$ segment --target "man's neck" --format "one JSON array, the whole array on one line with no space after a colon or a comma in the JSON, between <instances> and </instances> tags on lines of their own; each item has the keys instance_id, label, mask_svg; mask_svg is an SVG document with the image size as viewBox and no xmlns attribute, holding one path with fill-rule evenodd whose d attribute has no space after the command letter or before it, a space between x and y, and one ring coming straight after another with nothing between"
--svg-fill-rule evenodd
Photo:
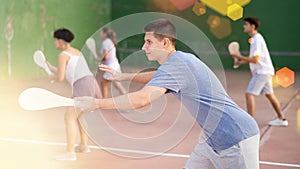
<instances>
[{"instance_id":1,"label":"man's neck","mask_svg":"<svg viewBox=\"0 0 300 169\"><path fill-rule=\"evenodd\" d=\"M258 32L259 31L255 30L247 34L250 36L251 37L252 37L258 33Z\"/></svg>"},{"instance_id":2,"label":"man's neck","mask_svg":"<svg viewBox=\"0 0 300 169\"><path fill-rule=\"evenodd\" d=\"M168 55L167 53L166 57L162 57L161 60L157 61L161 64L162 64L166 62L170 56L171 55L177 51L175 50L177 49L173 48L169 50L168 51Z\"/></svg>"}]
</instances>

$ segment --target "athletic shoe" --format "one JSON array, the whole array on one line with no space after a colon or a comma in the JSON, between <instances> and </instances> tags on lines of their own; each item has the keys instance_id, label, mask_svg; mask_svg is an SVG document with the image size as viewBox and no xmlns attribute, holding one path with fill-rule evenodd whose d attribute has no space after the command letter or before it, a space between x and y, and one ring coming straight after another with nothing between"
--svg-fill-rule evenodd
<instances>
[{"instance_id":1,"label":"athletic shoe","mask_svg":"<svg viewBox=\"0 0 300 169\"><path fill-rule=\"evenodd\" d=\"M67 152L67 153L60 155L56 157L56 160L69 161L75 161L77 159L76 154L75 152Z\"/></svg>"},{"instance_id":2,"label":"athletic shoe","mask_svg":"<svg viewBox=\"0 0 300 169\"><path fill-rule=\"evenodd\" d=\"M87 153L91 152L90 148L87 146L79 145L75 147L75 152L80 153Z\"/></svg>"},{"instance_id":3,"label":"athletic shoe","mask_svg":"<svg viewBox=\"0 0 300 169\"><path fill-rule=\"evenodd\" d=\"M269 125L272 126L288 126L288 121L285 119L281 120L283 119L279 119L277 117L276 119L269 122Z\"/></svg>"}]
</instances>

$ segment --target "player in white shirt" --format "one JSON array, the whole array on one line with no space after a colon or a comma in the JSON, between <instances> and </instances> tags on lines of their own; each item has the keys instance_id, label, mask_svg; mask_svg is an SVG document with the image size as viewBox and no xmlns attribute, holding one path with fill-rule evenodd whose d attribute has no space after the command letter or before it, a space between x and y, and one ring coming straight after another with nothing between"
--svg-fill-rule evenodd
<instances>
[{"instance_id":1,"label":"player in white shirt","mask_svg":"<svg viewBox=\"0 0 300 169\"><path fill-rule=\"evenodd\" d=\"M277 114L278 118L274 120L269 122L269 125L276 126L287 126L288 122L285 118L278 100L274 93L272 85L272 77L274 74L274 69L268 49L264 39L262 35L258 32L258 28L261 22L256 18L252 17L244 18L245 23L243 27L244 27L244 32L248 34L250 37L249 41L250 45L250 50L249 57L244 56L240 55L232 54L232 57L237 58L242 61L237 64L244 64L249 63L250 68L252 75L252 77L247 89L246 96L247 106L247 110L250 115L254 116L255 103L254 96L264 94L270 102L275 110Z\"/></svg>"},{"instance_id":2,"label":"player in white shirt","mask_svg":"<svg viewBox=\"0 0 300 169\"><path fill-rule=\"evenodd\" d=\"M49 67L51 71L55 73L55 76L51 76L50 78L58 82L62 82L65 78L70 85L72 89L72 98L78 97L89 96L94 98L100 98L101 94L100 89L97 82L89 68L83 55L78 49L72 47L71 43L74 38L74 34L70 30L63 28L54 31L53 35L56 49L62 52L58 55L57 62L57 67L52 65L48 62L46 62ZM81 114L78 114L74 108L75 107L67 107L66 112L64 116L66 129L67 152L61 155L56 157L57 160L76 160L77 158L76 153L85 153L90 152L88 145L88 137L83 127L80 122ZM80 135L80 145L76 145L77 134L77 130L76 126L78 126Z\"/></svg>"},{"instance_id":3,"label":"player in white shirt","mask_svg":"<svg viewBox=\"0 0 300 169\"><path fill-rule=\"evenodd\" d=\"M119 72L121 72L121 68L118 60L116 54L116 34L112 29L108 28L103 28L100 33L100 38L103 40L100 52L100 55L104 56L103 57L103 59L97 61L103 61L105 65L106 65L115 70ZM103 98L107 98L108 96L108 86L111 81L108 79L112 77L111 76L109 73L104 73L103 76L103 78L101 82L101 89L103 97ZM126 89L125 89L121 83L122 82L113 81L115 82L112 82L118 90L119 90L120 94L124 94L127 93Z\"/></svg>"}]
</instances>

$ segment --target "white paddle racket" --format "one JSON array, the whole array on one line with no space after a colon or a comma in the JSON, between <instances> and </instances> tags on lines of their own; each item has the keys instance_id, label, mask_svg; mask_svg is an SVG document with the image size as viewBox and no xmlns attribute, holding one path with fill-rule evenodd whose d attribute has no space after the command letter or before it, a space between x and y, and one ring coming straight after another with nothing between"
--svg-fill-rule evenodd
<instances>
[{"instance_id":1,"label":"white paddle racket","mask_svg":"<svg viewBox=\"0 0 300 169\"><path fill-rule=\"evenodd\" d=\"M56 94L44 89L38 88L29 88L25 90L19 95L19 104L23 109L28 110L41 110L58 107L74 106L74 101L73 99L64 97Z\"/></svg>"},{"instance_id":2,"label":"white paddle racket","mask_svg":"<svg viewBox=\"0 0 300 169\"><path fill-rule=\"evenodd\" d=\"M239 47L239 43L235 41L233 42L232 42L228 45L228 49L230 54L235 54L240 55ZM237 58L234 58L234 64L233 68L235 68L235 69L239 67L238 60Z\"/></svg>"},{"instance_id":3,"label":"white paddle racket","mask_svg":"<svg viewBox=\"0 0 300 169\"><path fill-rule=\"evenodd\" d=\"M45 56L43 52L39 50L35 51L35 52L33 56L34 62L41 68L45 70L48 75L53 75L53 74L50 70L47 64L46 65L46 60Z\"/></svg>"},{"instance_id":4,"label":"white paddle racket","mask_svg":"<svg viewBox=\"0 0 300 169\"><path fill-rule=\"evenodd\" d=\"M96 44L95 39L91 38L88 38L86 41L86 45L90 51L93 55L95 59L99 56L97 56L96 48Z\"/></svg>"}]
</instances>

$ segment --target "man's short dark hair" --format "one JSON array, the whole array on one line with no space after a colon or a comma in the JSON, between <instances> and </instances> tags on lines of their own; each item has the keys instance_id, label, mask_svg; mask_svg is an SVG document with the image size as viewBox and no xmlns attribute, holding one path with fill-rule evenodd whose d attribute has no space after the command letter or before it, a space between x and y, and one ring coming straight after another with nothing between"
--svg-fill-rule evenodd
<instances>
[{"instance_id":1,"label":"man's short dark hair","mask_svg":"<svg viewBox=\"0 0 300 169\"><path fill-rule=\"evenodd\" d=\"M58 29L54 32L53 37L57 39L61 39L65 41L66 42L70 43L74 38L74 35L70 30L63 28L59 29Z\"/></svg>"},{"instance_id":2,"label":"man's short dark hair","mask_svg":"<svg viewBox=\"0 0 300 169\"><path fill-rule=\"evenodd\" d=\"M244 21L250 23L250 25L254 25L256 30L257 30L260 25L260 20L258 18L252 17L248 17L244 19Z\"/></svg>"},{"instance_id":3,"label":"man's short dark hair","mask_svg":"<svg viewBox=\"0 0 300 169\"><path fill-rule=\"evenodd\" d=\"M145 24L144 31L147 32L153 32L155 37L160 40L161 40L164 38L169 38L174 46L175 46L176 40L176 29L172 22L166 19L158 19L151 22L146 25Z\"/></svg>"}]
</instances>

